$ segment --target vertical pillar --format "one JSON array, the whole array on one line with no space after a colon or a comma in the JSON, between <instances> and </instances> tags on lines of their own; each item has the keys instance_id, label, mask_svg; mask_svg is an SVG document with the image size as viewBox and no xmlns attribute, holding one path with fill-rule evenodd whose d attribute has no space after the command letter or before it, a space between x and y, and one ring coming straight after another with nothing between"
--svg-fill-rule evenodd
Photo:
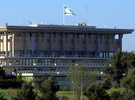
<instances>
[{"instance_id":1,"label":"vertical pillar","mask_svg":"<svg viewBox=\"0 0 135 100\"><path fill-rule=\"evenodd\" d=\"M84 41L85 45L84 43L85 49L84 51L86 56L87 56L87 53L88 49L87 51L88 43L88 34L85 34L85 43Z\"/></svg>"},{"instance_id":2,"label":"vertical pillar","mask_svg":"<svg viewBox=\"0 0 135 100\"><path fill-rule=\"evenodd\" d=\"M44 43L44 33L41 33L41 37L40 50L43 52L41 54L43 55L44 46L43 48L44 44L43 41ZM48 43L48 42L47 41L47 43Z\"/></svg>"},{"instance_id":3,"label":"vertical pillar","mask_svg":"<svg viewBox=\"0 0 135 100\"><path fill-rule=\"evenodd\" d=\"M23 51L25 57L27 54L27 33L24 33L23 37L22 37L24 41L23 45L23 49L24 53Z\"/></svg>"},{"instance_id":4,"label":"vertical pillar","mask_svg":"<svg viewBox=\"0 0 135 100\"><path fill-rule=\"evenodd\" d=\"M51 43L52 33L49 33L49 56L50 56L52 51L51 47Z\"/></svg>"},{"instance_id":5,"label":"vertical pillar","mask_svg":"<svg viewBox=\"0 0 135 100\"><path fill-rule=\"evenodd\" d=\"M97 41L98 53L98 57L100 57L101 49L101 41L99 33L97 36Z\"/></svg>"},{"instance_id":6,"label":"vertical pillar","mask_svg":"<svg viewBox=\"0 0 135 100\"><path fill-rule=\"evenodd\" d=\"M41 45L42 45L40 39L41 41L41 34L40 31L37 35L36 47L37 55L39 56L40 55Z\"/></svg>"},{"instance_id":7,"label":"vertical pillar","mask_svg":"<svg viewBox=\"0 0 135 100\"><path fill-rule=\"evenodd\" d=\"M63 56L64 48L63 50L64 45L63 47L64 43L63 44L64 40L63 42L64 38L64 33L62 33L61 36L61 52Z\"/></svg>"},{"instance_id":8,"label":"vertical pillar","mask_svg":"<svg viewBox=\"0 0 135 100\"><path fill-rule=\"evenodd\" d=\"M2 40L3 40L2 43L2 52L6 51L5 50L4 47L5 43L3 42L5 42L4 37L3 35ZM5 56L5 54L2 55Z\"/></svg>"},{"instance_id":9,"label":"vertical pillar","mask_svg":"<svg viewBox=\"0 0 135 100\"><path fill-rule=\"evenodd\" d=\"M107 35L107 54L108 52L107 56L110 57L110 37L111 36Z\"/></svg>"},{"instance_id":10,"label":"vertical pillar","mask_svg":"<svg viewBox=\"0 0 135 100\"><path fill-rule=\"evenodd\" d=\"M10 56L12 56L12 37L10 37L10 48L9 53L10 51Z\"/></svg>"},{"instance_id":11,"label":"vertical pillar","mask_svg":"<svg viewBox=\"0 0 135 100\"><path fill-rule=\"evenodd\" d=\"M2 51L1 48L1 41L2 43L1 34L0 37L0 53Z\"/></svg>"},{"instance_id":12,"label":"vertical pillar","mask_svg":"<svg viewBox=\"0 0 135 100\"><path fill-rule=\"evenodd\" d=\"M32 34L32 42L31 40L32 44L32 56L36 55L35 54L35 34Z\"/></svg>"},{"instance_id":13,"label":"vertical pillar","mask_svg":"<svg viewBox=\"0 0 135 100\"><path fill-rule=\"evenodd\" d=\"M122 40L123 34L119 34L119 49L122 50Z\"/></svg>"},{"instance_id":14,"label":"vertical pillar","mask_svg":"<svg viewBox=\"0 0 135 100\"><path fill-rule=\"evenodd\" d=\"M5 45L6 43L5 50L5 55L7 58L8 54L8 35L5 31L4 33L5 37Z\"/></svg>"},{"instance_id":15,"label":"vertical pillar","mask_svg":"<svg viewBox=\"0 0 135 100\"><path fill-rule=\"evenodd\" d=\"M75 54L76 48L76 33L74 33L73 38L73 54Z\"/></svg>"}]
</instances>

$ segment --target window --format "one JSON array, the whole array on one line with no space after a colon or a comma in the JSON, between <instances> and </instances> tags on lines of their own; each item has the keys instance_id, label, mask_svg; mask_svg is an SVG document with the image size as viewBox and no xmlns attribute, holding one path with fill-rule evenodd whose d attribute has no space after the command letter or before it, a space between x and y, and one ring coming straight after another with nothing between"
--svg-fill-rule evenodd
<instances>
[{"instance_id":1,"label":"window","mask_svg":"<svg viewBox=\"0 0 135 100\"><path fill-rule=\"evenodd\" d=\"M86 35L79 35L79 38L83 38L84 40L85 36Z\"/></svg>"},{"instance_id":2,"label":"window","mask_svg":"<svg viewBox=\"0 0 135 100\"><path fill-rule=\"evenodd\" d=\"M115 39L119 39L119 35L117 33L114 38Z\"/></svg>"}]
</instances>

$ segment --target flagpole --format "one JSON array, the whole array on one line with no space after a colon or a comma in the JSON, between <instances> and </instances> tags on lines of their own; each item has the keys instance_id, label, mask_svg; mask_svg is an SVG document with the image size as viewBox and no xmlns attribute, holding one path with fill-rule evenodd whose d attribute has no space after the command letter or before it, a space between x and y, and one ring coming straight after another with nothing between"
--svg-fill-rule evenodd
<instances>
[{"instance_id":1,"label":"flagpole","mask_svg":"<svg viewBox=\"0 0 135 100\"><path fill-rule=\"evenodd\" d=\"M63 25L65 25L65 5L63 5Z\"/></svg>"},{"instance_id":2,"label":"flagpole","mask_svg":"<svg viewBox=\"0 0 135 100\"><path fill-rule=\"evenodd\" d=\"M85 18L86 24L87 26L88 18L88 8L86 3L86 17Z\"/></svg>"}]
</instances>

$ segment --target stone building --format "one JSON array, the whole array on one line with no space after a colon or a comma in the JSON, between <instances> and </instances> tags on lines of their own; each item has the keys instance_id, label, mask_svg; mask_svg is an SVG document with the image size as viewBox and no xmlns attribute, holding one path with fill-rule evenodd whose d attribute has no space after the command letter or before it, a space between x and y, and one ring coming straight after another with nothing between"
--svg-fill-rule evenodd
<instances>
[{"instance_id":1,"label":"stone building","mask_svg":"<svg viewBox=\"0 0 135 100\"><path fill-rule=\"evenodd\" d=\"M81 25L77 26L65 25L46 25L36 24L38 25L24 26L1 26L0 29L0 64L5 70L7 75L12 75L16 72L18 73L22 73L22 76L55 76L59 82L60 85L66 85L66 78L65 80L66 75L65 75L68 70L69 66L71 66L77 62L79 62L83 63L85 67L100 68L106 65L109 58L110 56L114 54L116 50L121 49L122 49L122 38L124 34L129 34L133 32L133 30L131 29L115 29L97 28L93 26L85 26Z\"/></svg>"}]
</instances>

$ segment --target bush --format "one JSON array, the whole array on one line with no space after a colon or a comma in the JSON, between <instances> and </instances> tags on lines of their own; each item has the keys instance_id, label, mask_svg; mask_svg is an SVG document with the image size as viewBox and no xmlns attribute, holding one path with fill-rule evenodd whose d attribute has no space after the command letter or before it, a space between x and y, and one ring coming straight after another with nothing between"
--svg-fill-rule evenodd
<instances>
[{"instance_id":1,"label":"bush","mask_svg":"<svg viewBox=\"0 0 135 100\"><path fill-rule=\"evenodd\" d=\"M26 82L22 84L21 90L18 91L17 94L14 98L14 100L35 100L36 95L35 94L33 90L32 82L28 83L27 84Z\"/></svg>"},{"instance_id":2,"label":"bush","mask_svg":"<svg viewBox=\"0 0 135 100\"><path fill-rule=\"evenodd\" d=\"M23 82L22 80L10 79L0 79L0 88L4 89L11 88L20 88Z\"/></svg>"},{"instance_id":3,"label":"bush","mask_svg":"<svg viewBox=\"0 0 135 100\"><path fill-rule=\"evenodd\" d=\"M110 94L111 98L111 100L119 100L119 99L122 95L121 96L120 92L115 91Z\"/></svg>"},{"instance_id":4,"label":"bush","mask_svg":"<svg viewBox=\"0 0 135 100\"><path fill-rule=\"evenodd\" d=\"M69 100L68 97L64 96L62 96L58 99L61 100Z\"/></svg>"},{"instance_id":5,"label":"bush","mask_svg":"<svg viewBox=\"0 0 135 100\"><path fill-rule=\"evenodd\" d=\"M36 100L58 100L57 95L56 97L56 92L59 91L59 87L57 83L56 82L54 77L48 77L48 79L44 81L40 84L39 83L38 92L39 94L41 94L36 96Z\"/></svg>"},{"instance_id":6,"label":"bush","mask_svg":"<svg viewBox=\"0 0 135 100\"><path fill-rule=\"evenodd\" d=\"M73 89L72 88L64 87L60 87L60 91L72 91Z\"/></svg>"},{"instance_id":7,"label":"bush","mask_svg":"<svg viewBox=\"0 0 135 100\"><path fill-rule=\"evenodd\" d=\"M110 98L108 94L106 92L104 88L103 89L101 84L95 84L90 86L89 85L86 89L85 87L84 94L85 96L89 98L89 100L109 100Z\"/></svg>"}]
</instances>

